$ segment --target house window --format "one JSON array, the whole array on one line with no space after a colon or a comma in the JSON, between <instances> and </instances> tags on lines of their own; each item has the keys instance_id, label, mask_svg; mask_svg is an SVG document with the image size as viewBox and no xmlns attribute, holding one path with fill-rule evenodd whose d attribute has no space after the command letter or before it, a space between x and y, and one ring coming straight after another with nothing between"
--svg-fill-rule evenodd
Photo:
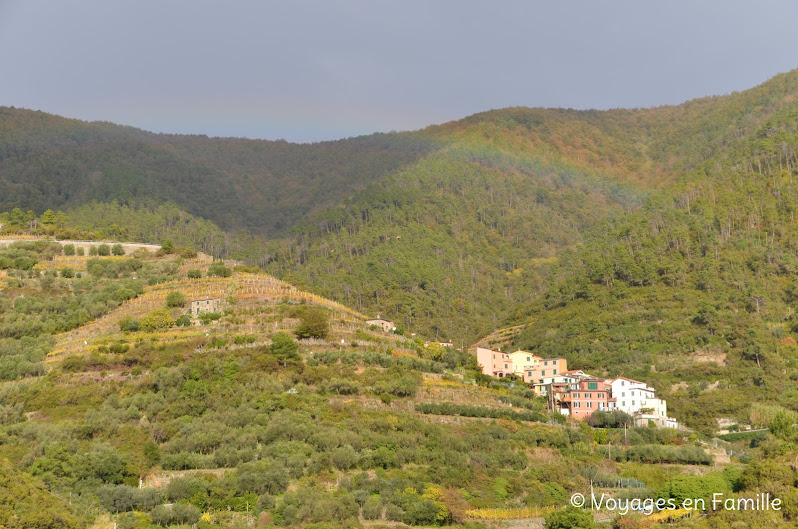
<instances>
[{"instance_id":1,"label":"house window","mask_svg":"<svg viewBox=\"0 0 798 529\"><path fill-rule=\"evenodd\" d=\"M622 397L625 397L625 392L622 392Z\"/></svg>"},{"instance_id":2,"label":"house window","mask_svg":"<svg viewBox=\"0 0 798 529\"><path fill-rule=\"evenodd\" d=\"M578 399L579 397L579 393L574 393L573 396Z\"/></svg>"},{"instance_id":3,"label":"house window","mask_svg":"<svg viewBox=\"0 0 798 529\"><path fill-rule=\"evenodd\" d=\"M624 406L625 408L626 404L625 406L625 401L622 401L622 406Z\"/></svg>"},{"instance_id":4,"label":"house window","mask_svg":"<svg viewBox=\"0 0 798 529\"><path fill-rule=\"evenodd\" d=\"M532 358L528 357L526 358L527 362L531 361L531 359Z\"/></svg>"},{"instance_id":5,"label":"house window","mask_svg":"<svg viewBox=\"0 0 798 529\"><path fill-rule=\"evenodd\" d=\"M635 400L632 400L632 406L636 405L635 404Z\"/></svg>"},{"instance_id":6,"label":"house window","mask_svg":"<svg viewBox=\"0 0 798 529\"><path fill-rule=\"evenodd\" d=\"M557 369L553 370L553 375L556 375L557 374L557 370L555 370Z\"/></svg>"},{"instance_id":7,"label":"house window","mask_svg":"<svg viewBox=\"0 0 798 529\"><path fill-rule=\"evenodd\" d=\"M589 393L585 393L585 398L590 398L593 396Z\"/></svg>"},{"instance_id":8,"label":"house window","mask_svg":"<svg viewBox=\"0 0 798 529\"><path fill-rule=\"evenodd\" d=\"M587 402L587 406L588 408L592 408L592 402Z\"/></svg>"},{"instance_id":9,"label":"house window","mask_svg":"<svg viewBox=\"0 0 798 529\"><path fill-rule=\"evenodd\" d=\"M588 389L593 390L597 390L598 388L597 382L589 382L588 385Z\"/></svg>"},{"instance_id":10,"label":"house window","mask_svg":"<svg viewBox=\"0 0 798 529\"><path fill-rule=\"evenodd\" d=\"M625 381L622 381L621 384L623 386L625 386Z\"/></svg>"},{"instance_id":11,"label":"house window","mask_svg":"<svg viewBox=\"0 0 798 529\"><path fill-rule=\"evenodd\" d=\"M530 371L527 376L531 377L532 376L532 372Z\"/></svg>"},{"instance_id":12,"label":"house window","mask_svg":"<svg viewBox=\"0 0 798 529\"><path fill-rule=\"evenodd\" d=\"M545 371L544 369L541 373L542 376L545 376Z\"/></svg>"},{"instance_id":13,"label":"house window","mask_svg":"<svg viewBox=\"0 0 798 529\"><path fill-rule=\"evenodd\" d=\"M548 365L548 361L546 361L545 360L544 365Z\"/></svg>"}]
</instances>

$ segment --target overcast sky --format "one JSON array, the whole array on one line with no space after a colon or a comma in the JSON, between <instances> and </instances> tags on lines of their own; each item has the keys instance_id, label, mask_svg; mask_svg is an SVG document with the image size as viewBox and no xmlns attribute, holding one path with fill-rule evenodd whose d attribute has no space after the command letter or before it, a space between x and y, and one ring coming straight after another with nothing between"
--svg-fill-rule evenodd
<instances>
[{"instance_id":1,"label":"overcast sky","mask_svg":"<svg viewBox=\"0 0 798 529\"><path fill-rule=\"evenodd\" d=\"M0 0L0 105L30 108L86 120L105 120L155 131L306 141L332 139L380 131L416 129L490 109L512 106L599 108L654 106L750 88L779 73L798 67L798 2L787 0L600 1L596 0L499 1L441 0L242 1L158 0Z\"/></svg>"}]
</instances>

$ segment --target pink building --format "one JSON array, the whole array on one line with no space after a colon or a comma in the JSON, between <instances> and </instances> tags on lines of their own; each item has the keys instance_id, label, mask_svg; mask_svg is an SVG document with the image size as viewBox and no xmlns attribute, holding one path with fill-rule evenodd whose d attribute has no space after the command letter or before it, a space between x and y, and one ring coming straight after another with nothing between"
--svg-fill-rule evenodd
<instances>
[{"instance_id":1,"label":"pink building","mask_svg":"<svg viewBox=\"0 0 798 529\"><path fill-rule=\"evenodd\" d=\"M499 378L503 378L509 374L513 373L513 364L509 354L499 351L492 350L487 348L477 347L477 360L482 369L482 372L487 375Z\"/></svg>"},{"instance_id":2,"label":"pink building","mask_svg":"<svg viewBox=\"0 0 798 529\"><path fill-rule=\"evenodd\" d=\"M592 378L587 378L568 384L564 384L557 388L552 388L555 407L559 408L560 412L565 415L570 415L578 419L588 418L594 412L599 410L606 411L610 409L610 403L615 401L611 396L611 388L604 379Z\"/></svg>"}]
</instances>

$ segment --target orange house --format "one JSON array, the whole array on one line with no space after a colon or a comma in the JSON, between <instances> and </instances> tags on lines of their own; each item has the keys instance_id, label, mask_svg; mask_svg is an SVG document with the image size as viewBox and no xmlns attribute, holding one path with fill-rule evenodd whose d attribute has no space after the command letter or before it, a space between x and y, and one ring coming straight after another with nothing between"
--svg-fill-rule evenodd
<instances>
[{"instance_id":1,"label":"orange house","mask_svg":"<svg viewBox=\"0 0 798 529\"><path fill-rule=\"evenodd\" d=\"M615 400L611 397L611 388L604 379L594 378L587 378L567 385L554 395L555 403L559 408L560 412L565 415L570 415L578 419L588 418L594 412L599 410L606 411L610 409L610 403Z\"/></svg>"}]
</instances>

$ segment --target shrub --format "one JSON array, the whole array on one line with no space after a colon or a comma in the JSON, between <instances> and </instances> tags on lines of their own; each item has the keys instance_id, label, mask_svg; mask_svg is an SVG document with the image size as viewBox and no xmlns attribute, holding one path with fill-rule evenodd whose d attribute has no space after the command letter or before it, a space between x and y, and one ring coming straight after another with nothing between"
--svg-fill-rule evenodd
<instances>
[{"instance_id":1,"label":"shrub","mask_svg":"<svg viewBox=\"0 0 798 529\"><path fill-rule=\"evenodd\" d=\"M306 307L300 314L300 324L294 332L298 339L311 338L325 338L329 332L329 318L326 311L318 307Z\"/></svg>"},{"instance_id":2,"label":"shrub","mask_svg":"<svg viewBox=\"0 0 798 529\"><path fill-rule=\"evenodd\" d=\"M166 300L166 306L172 308L181 307L185 306L187 300L186 296L183 292L177 291L172 291L167 295Z\"/></svg>"},{"instance_id":3,"label":"shrub","mask_svg":"<svg viewBox=\"0 0 798 529\"><path fill-rule=\"evenodd\" d=\"M107 244L102 244L97 247L97 252L99 256L109 256L111 253L110 246Z\"/></svg>"},{"instance_id":4,"label":"shrub","mask_svg":"<svg viewBox=\"0 0 798 529\"><path fill-rule=\"evenodd\" d=\"M597 527L592 513L577 508L569 505L564 510L552 512L545 517L545 522L544 529L593 529Z\"/></svg>"},{"instance_id":5,"label":"shrub","mask_svg":"<svg viewBox=\"0 0 798 529\"><path fill-rule=\"evenodd\" d=\"M337 378L332 378L327 380L322 384L322 388L325 392L338 394L339 395L355 395L359 393L359 388L356 382L347 379Z\"/></svg>"},{"instance_id":6,"label":"shrub","mask_svg":"<svg viewBox=\"0 0 798 529\"><path fill-rule=\"evenodd\" d=\"M261 495L266 493L271 494L279 494L284 493L289 483L289 477L285 470L278 465L260 461L256 463L247 463L240 466L237 473L239 486L239 493L243 494L250 492Z\"/></svg>"},{"instance_id":7,"label":"shrub","mask_svg":"<svg viewBox=\"0 0 798 529\"><path fill-rule=\"evenodd\" d=\"M69 267L66 267L61 270L61 277L66 278L74 278L75 274L75 270Z\"/></svg>"},{"instance_id":8,"label":"shrub","mask_svg":"<svg viewBox=\"0 0 798 529\"><path fill-rule=\"evenodd\" d=\"M136 510L150 510L162 502L163 498L161 492L155 489L141 489L134 487L123 485L105 485L96 492L101 504L106 510L113 512L122 512Z\"/></svg>"},{"instance_id":9,"label":"shrub","mask_svg":"<svg viewBox=\"0 0 798 529\"><path fill-rule=\"evenodd\" d=\"M175 325L180 326L187 327L191 325L191 316L187 314L183 314L176 320Z\"/></svg>"},{"instance_id":10,"label":"shrub","mask_svg":"<svg viewBox=\"0 0 798 529\"><path fill-rule=\"evenodd\" d=\"M364 519L369 520L376 520L381 518L384 507L382 503L378 499L373 498L363 505L362 510L362 515Z\"/></svg>"},{"instance_id":11,"label":"shrub","mask_svg":"<svg viewBox=\"0 0 798 529\"><path fill-rule=\"evenodd\" d=\"M588 424L594 427L605 428L621 428L625 425L633 425L634 423L633 418L627 413L620 410L607 411L599 410L593 413L587 420Z\"/></svg>"},{"instance_id":12,"label":"shrub","mask_svg":"<svg viewBox=\"0 0 798 529\"><path fill-rule=\"evenodd\" d=\"M226 267L222 261L216 261L209 266L207 273L208 276L225 277L230 277L232 274L232 270Z\"/></svg>"},{"instance_id":13,"label":"shrub","mask_svg":"<svg viewBox=\"0 0 798 529\"><path fill-rule=\"evenodd\" d=\"M77 255L79 256L83 256L85 255L85 251L83 247L77 247L76 250Z\"/></svg>"},{"instance_id":14,"label":"shrub","mask_svg":"<svg viewBox=\"0 0 798 529\"><path fill-rule=\"evenodd\" d=\"M63 250L65 256L74 256L76 252L75 245L73 244L68 244L64 245Z\"/></svg>"},{"instance_id":15,"label":"shrub","mask_svg":"<svg viewBox=\"0 0 798 529\"><path fill-rule=\"evenodd\" d=\"M197 257L197 253L194 249L184 247L180 247L175 250L182 258L187 259L192 259Z\"/></svg>"},{"instance_id":16,"label":"shrub","mask_svg":"<svg viewBox=\"0 0 798 529\"><path fill-rule=\"evenodd\" d=\"M217 312L212 312L210 313L201 313L199 316L200 321L204 324L208 324L212 321L221 320L222 314Z\"/></svg>"},{"instance_id":17,"label":"shrub","mask_svg":"<svg viewBox=\"0 0 798 529\"><path fill-rule=\"evenodd\" d=\"M286 333L276 333L272 338L272 343L269 347L270 353L276 357L279 361L285 365L289 362L294 362L300 359L298 352L298 344Z\"/></svg>"},{"instance_id":18,"label":"shrub","mask_svg":"<svg viewBox=\"0 0 798 529\"><path fill-rule=\"evenodd\" d=\"M125 250L123 246L121 244L117 243L118 244L113 245L112 250L113 255L117 256L121 256L125 255Z\"/></svg>"},{"instance_id":19,"label":"shrub","mask_svg":"<svg viewBox=\"0 0 798 529\"><path fill-rule=\"evenodd\" d=\"M140 327L143 331L148 332L168 329L172 327L175 323L168 311L165 309L159 309L150 313L141 319Z\"/></svg>"},{"instance_id":20,"label":"shrub","mask_svg":"<svg viewBox=\"0 0 798 529\"><path fill-rule=\"evenodd\" d=\"M140 321L131 317L126 317L119 321L120 330L124 332L137 332L140 328Z\"/></svg>"},{"instance_id":21,"label":"shrub","mask_svg":"<svg viewBox=\"0 0 798 529\"><path fill-rule=\"evenodd\" d=\"M200 510L193 505L181 504L168 505L160 505L156 507L151 511L150 515L154 523L166 526L174 524L194 524L199 521L201 514Z\"/></svg>"},{"instance_id":22,"label":"shrub","mask_svg":"<svg viewBox=\"0 0 798 529\"><path fill-rule=\"evenodd\" d=\"M201 278L202 274L201 270L197 269L191 269L187 271L187 277L193 279Z\"/></svg>"},{"instance_id":23,"label":"shrub","mask_svg":"<svg viewBox=\"0 0 798 529\"><path fill-rule=\"evenodd\" d=\"M330 457L333 465L340 470L348 470L354 467L358 463L359 457L357 453L350 445L345 445L347 446L340 447L333 450Z\"/></svg>"},{"instance_id":24,"label":"shrub","mask_svg":"<svg viewBox=\"0 0 798 529\"><path fill-rule=\"evenodd\" d=\"M98 251L97 246L93 245L89 247L89 256L96 256L98 255Z\"/></svg>"}]
</instances>

